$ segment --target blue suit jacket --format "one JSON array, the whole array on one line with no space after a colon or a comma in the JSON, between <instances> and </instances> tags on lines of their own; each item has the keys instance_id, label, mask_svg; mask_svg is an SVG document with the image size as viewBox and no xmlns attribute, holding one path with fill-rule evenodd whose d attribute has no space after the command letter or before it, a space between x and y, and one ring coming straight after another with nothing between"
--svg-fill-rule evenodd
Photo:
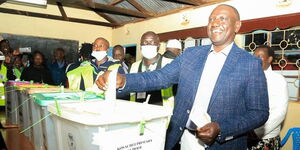
<instances>
[{"instance_id":1,"label":"blue suit jacket","mask_svg":"<svg viewBox=\"0 0 300 150\"><path fill-rule=\"evenodd\" d=\"M247 144L246 137L246 133L264 124L268 118L269 112L268 98L266 81L264 73L262 69L261 61L233 44L233 46L218 77L208 108L208 113L211 117L212 121L220 124L221 134L216 140L208 149L231 150L241 150L246 149ZM180 139L189 116L189 113L192 108L198 87L201 75L211 46L204 46L200 47L193 47L186 50L182 55L177 58L170 64L159 70L152 72L126 75L126 85L123 91L145 91L157 89L166 88L174 84L178 83L178 91L175 100L175 106L170 124L167 133L165 149L171 150Z\"/></svg>"}]
</instances>

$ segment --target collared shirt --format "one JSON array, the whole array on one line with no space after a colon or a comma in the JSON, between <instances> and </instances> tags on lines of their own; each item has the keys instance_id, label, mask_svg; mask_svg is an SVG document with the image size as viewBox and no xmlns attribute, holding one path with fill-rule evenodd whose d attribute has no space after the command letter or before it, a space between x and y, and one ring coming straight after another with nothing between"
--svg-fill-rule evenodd
<instances>
[{"instance_id":1,"label":"collared shirt","mask_svg":"<svg viewBox=\"0 0 300 150\"><path fill-rule=\"evenodd\" d=\"M207 117L207 111L208 107L212 94L214 88L219 75L222 69L227 57L228 56L233 44L233 42L227 46L222 50L218 52L214 51L213 48L213 44L206 60L196 94L195 99L191 112L189 116L189 120L187 121L186 126L189 129L195 129L195 127L201 127L208 123L209 121ZM182 143L187 143L189 140L189 145L193 145L194 150L195 149L199 149L203 150L207 147L209 147L205 144L200 144L197 139L196 136L190 136L190 138L195 138L193 139L188 139L183 136L181 140ZM192 134L186 131L184 132L187 133Z\"/></svg>"},{"instance_id":2,"label":"collared shirt","mask_svg":"<svg viewBox=\"0 0 300 150\"><path fill-rule=\"evenodd\" d=\"M107 71L110 66L116 64L120 64L120 62L113 59L112 57L108 56L106 57L108 57L107 61L99 65L97 65L96 61L94 58L91 62L92 67L93 66L96 73L98 73L102 71L105 71L103 72ZM123 74L125 74L124 69L123 71L122 67L119 67L118 72L118 73Z\"/></svg>"},{"instance_id":3,"label":"collared shirt","mask_svg":"<svg viewBox=\"0 0 300 150\"><path fill-rule=\"evenodd\" d=\"M287 83L285 79L282 75L272 71L271 67L268 68L268 69L264 71L267 81L268 92L269 100L269 117L267 121L264 125L259 128L255 129L255 132L258 137L262 139L267 139L275 137L279 135L280 133L281 124L283 121L285 117L287 111L288 101L288 94Z\"/></svg>"},{"instance_id":4,"label":"collared shirt","mask_svg":"<svg viewBox=\"0 0 300 150\"><path fill-rule=\"evenodd\" d=\"M129 69L125 62L123 62L121 63L122 69L123 69L125 74L128 74L128 70L129 72L128 68Z\"/></svg>"},{"instance_id":5,"label":"collared shirt","mask_svg":"<svg viewBox=\"0 0 300 150\"><path fill-rule=\"evenodd\" d=\"M147 72L157 70L157 65L159 61L162 56L159 54L158 53L158 57L157 60L149 65L150 66L145 66L144 61L143 59L142 63L142 72Z\"/></svg>"},{"instance_id":6,"label":"collared shirt","mask_svg":"<svg viewBox=\"0 0 300 150\"><path fill-rule=\"evenodd\" d=\"M91 64L94 68L97 73L101 72L102 71L107 71L108 67L113 64L113 60L112 57L107 56L108 60L103 63L99 65L97 65L96 61L98 60L94 59L91 61Z\"/></svg>"},{"instance_id":7,"label":"collared shirt","mask_svg":"<svg viewBox=\"0 0 300 150\"><path fill-rule=\"evenodd\" d=\"M189 121L187 122L187 126L189 126L190 122L189 123L190 119L194 120L191 116L204 116L201 114L205 114L207 111L208 107L212 94L214 88L219 75L221 70L230 51L232 47L233 43L231 43L222 50L219 52L214 51L212 46L207 58L198 87L194 102L190 116Z\"/></svg>"}]
</instances>

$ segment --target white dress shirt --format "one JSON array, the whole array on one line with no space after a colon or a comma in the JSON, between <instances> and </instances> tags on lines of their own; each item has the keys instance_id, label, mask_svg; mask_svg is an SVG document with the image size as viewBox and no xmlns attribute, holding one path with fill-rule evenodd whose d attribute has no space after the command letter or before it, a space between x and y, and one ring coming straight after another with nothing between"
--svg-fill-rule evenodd
<instances>
[{"instance_id":1,"label":"white dress shirt","mask_svg":"<svg viewBox=\"0 0 300 150\"><path fill-rule=\"evenodd\" d=\"M191 120L198 126L196 127L201 127L207 123L207 117L205 117L207 113L208 106L217 80L225 62L228 55L233 45L233 43L231 43L222 50L218 52L214 51L212 46L207 58L198 87L191 113L190 113L188 122L187 122L186 126L188 129L191 125ZM205 148L207 146L203 144L205 143L200 142L196 137L185 130L181 139L181 149L188 150L201 150Z\"/></svg>"},{"instance_id":2,"label":"white dress shirt","mask_svg":"<svg viewBox=\"0 0 300 150\"><path fill-rule=\"evenodd\" d=\"M269 100L269 117L266 123L262 126L254 130L256 134L259 138L263 139L267 139L275 137L279 135L280 134L281 124L283 121L285 117L287 111L288 103L288 94L287 83L285 79L282 75L272 71L271 67L268 68L268 69L264 71L267 80L267 84Z\"/></svg>"},{"instance_id":3,"label":"white dress shirt","mask_svg":"<svg viewBox=\"0 0 300 150\"><path fill-rule=\"evenodd\" d=\"M217 80L219 76L221 70L230 51L232 47L233 43L229 44L229 45L219 52L214 51L212 45L210 53L208 55L202 74L199 84L195 99L190 116L203 116L201 115L200 114L205 113L207 112L208 106ZM199 114L199 115L194 115L193 113ZM194 118L189 118L192 119Z\"/></svg>"}]
</instances>

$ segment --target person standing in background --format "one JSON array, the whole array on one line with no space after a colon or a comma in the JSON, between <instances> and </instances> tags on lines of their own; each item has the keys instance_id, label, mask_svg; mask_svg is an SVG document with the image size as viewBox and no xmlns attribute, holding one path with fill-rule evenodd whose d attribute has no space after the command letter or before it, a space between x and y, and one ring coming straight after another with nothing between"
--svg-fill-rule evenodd
<instances>
[{"instance_id":1,"label":"person standing in background","mask_svg":"<svg viewBox=\"0 0 300 150\"><path fill-rule=\"evenodd\" d=\"M21 80L37 82L38 83L43 83L53 85L53 83L51 73L47 67L46 68L45 62L45 58L43 54L39 51L35 51L33 54L33 58L32 62L34 63L30 63L30 66L25 68L22 73L20 79L21 77Z\"/></svg>"},{"instance_id":2,"label":"person standing in background","mask_svg":"<svg viewBox=\"0 0 300 150\"><path fill-rule=\"evenodd\" d=\"M21 74L24 68L24 66L22 60L22 56L20 55L18 55L14 57L13 64L13 75L16 77L14 78L20 80Z\"/></svg>"},{"instance_id":3,"label":"person standing in background","mask_svg":"<svg viewBox=\"0 0 300 150\"><path fill-rule=\"evenodd\" d=\"M69 64L66 70L67 82L68 88L75 90L79 90L79 89L84 91L88 89L92 88L93 85L96 78L97 74L94 69L94 68L91 64L91 58L92 48L92 44L87 43L83 43L85 44L82 44L79 54L80 58L79 62Z\"/></svg>"},{"instance_id":4,"label":"person standing in background","mask_svg":"<svg viewBox=\"0 0 300 150\"><path fill-rule=\"evenodd\" d=\"M113 59L118 60L120 61L121 65L121 66L123 69L126 75L128 73L128 69L129 69L126 63L125 62L125 51L124 47L120 45L117 45L113 47L113 52L112 50L113 55Z\"/></svg>"},{"instance_id":5,"label":"person standing in background","mask_svg":"<svg viewBox=\"0 0 300 150\"><path fill-rule=\"evenodd\" d=\"M172 60L174 59L182 53L182 46L181 42L176 39L172 39L167 41L166 50L164 54L163 55L163 62L166 61L170 62L169 61L170 59ZM177 90L178 85L176 84L175 83L172 87L173 95L176 96Z\"/></svg>"},{"instance_id":6,"label":"person standing in background","mask_svg":"<svg viewBox=\"0 0 300 150\"><path fill-rule=\"evenodd\" d=\"M54 52L54 60L53 58L52 62L48 62L47 65L48 69L51 71L52 79L54 85L64 85L66 81L65 74L65 72L67 65L65 58L65 53L64 49L60 48L56 48Z\"/></svg>"},{"instance_id":7,"label":"person standing in background","mask_svg":"<svg viewBox=\"0 0 300 150\"><path fill-rule=\"evenodd\" d=\"M141 48L141 52L143 56L142 60L133 63L130 69L130 73L147 72L155 71L160 69L173 60L168 58L163 59L162 55L158 53L158 52L160 45L160 40L158 36L155 32L151 31L148 31L143 34L140 41ZM149 103L151 104L160 105L166 106L164 107L169 108L172 110L174 105L174 98L173 94L172 87L168 87L168 88L161 89L148 91L148 92L144 91L132 93L130 93L130 101L143 102L145 101L148 95L152 95L150 97Z\"/></svg>"},{"instance_id":8,"label":"person standing in background","mask_svg":"<svg viewBox=\"0 0 300 150\"><path fill-rule=\"evenodd\" d=\"M264 150L266 149L271 150L280 150L280 141L281 141L279 136L281 128L281 125L285 117L287 111L288 103L288 94L287 83L285 79L282 75L272 71L271 64L273 60L274 56L274 51L270 47L262 45L264 46L260 46L255 50L254 55L261 59L263 63L262 67L267 80L268 93L269 97L269 106L270 110L269 111L270 115L266 123L262 126L254 130L254 133L250 139L249 137L248 150Z\"/></svg>"},{"instance_id":9,"label":"person standing in background","mask_svg":"<svg viewBox=\"0 0 300 150\"><path fill-rule=\"evenodd\" d=\"M164 54L163 53L163 57L167 58L174 59L182 53L182 46L181 42L175 39L172 39L167 41L166 50Z\"/></svg>"},{"instance_id":10,"label":"person standing in background","mask_svg":"<svg viewBox=\"0 0 300 150\"><path fill-rule=\"evenodd\" d=\"M107 57L107 53L109 49L109 43L105 38L99 37L94 41L92 50L92 54L91 55L96 59L92 59L91 63L94 68L96 73L100 73L101 71L106 72L110 66L116 64L120 64L120 62L116 62L112 57L108 56ZM119 73L124 74L126 74L125 73L121 66L120 66L118 70Z\"/></svg>"}]
</instances>

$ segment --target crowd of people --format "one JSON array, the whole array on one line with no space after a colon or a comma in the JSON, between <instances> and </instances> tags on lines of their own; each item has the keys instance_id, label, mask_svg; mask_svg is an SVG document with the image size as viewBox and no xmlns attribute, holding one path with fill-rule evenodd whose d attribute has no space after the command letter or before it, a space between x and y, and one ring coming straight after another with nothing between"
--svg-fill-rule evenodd
<instances>
[{"instance_id":1,"label":"crowd of people","mask_svg":"<svg viewBox=\"0 0 300 150\"><path fill-rule=\"evenodd\" d=\"M77 62L67 63L65 56L65 50L61 48L55 49L53 53L53 59L47 61L43 53L39 51L35 51L32 53L23 53L18 50L19 49L13 50L8 40L5 39L1 40L1 54L3 59L0 61L2 64L1 75L3 81L12 80L30 81L36 83L43 83L53 85L61 85L74 90L90 90L93 86L96 79L99 73L102 73L108 70L110 66L117 64L119 65L118 72L121 74L125 74L137 72L153 71L161 68L172 60L181 53L181 42L175 39L168 41L166 52L162 55L158 53L160 41L157 34L153 32L147 32L141 37L143 60L132 64L125 62L125 48L120 45L114 45L112 52L112 57L107 55L110 45L106 39L102 37L97 38L92 44L86 43L82 44L81 48L79 51L79 59ZM162 104L162 97L166 97L164 93L171 93L162 91L162 93L156 94L150 93L152 94L151 103L159 97L158 103ZM135 100L133 96L129 97L129 94L121 95L123 94L118 94L118 98ZM147 40L151 42L154 38L156 47L153 49L148 45ZM137 101L145 100L145 97L141 96L140 92ZM171 88L167 90L173 90Z\"/></svg>"},{"instance_id":2,"label":"crowd of people","mask_svg":"<svg viewBox=\"0 0 300 150\"><path fill-rule=\"evenodd\" d=\"M287 84L283 76L273 72L270 66L274 56L274 51L268 46L259 46L253 56L241 49L235 44L234 39L241 26L239 13L234 7L222 4L216 7L210 14L207 29L208 38L212 41L212 45L192 47L182 52L182 43L176 39L168 40L164 55L159 53L160 41L159 36L154 32L148 31L141 35L140 44L140 50L143 58L132 64L126 64L124 47L117 45L113 47L113 57L107 55L110 46L108 41L102 37L97 38L92 44L83 44L79 52L80 57L78 62L67 64L64 58L65 54L63 49L59 48L54 51L55 59L49 62L45 61L44 55L40 52L34 52L28 64L22 61L22 54L15 50L11 50L7 40L1 41L1 81L17 79L57 85L64 85L72 89L90 90L95 84L101 89L105 91L109 74L109 67L118 65L117 84L118 96L124 99L137 102L145 102L150 95L149 104L161 105L174 111L167 132L165 150L175 150L185 145L185 149L224 149L241 150L246 149L257 150L270 149L275 150L280 149L280 140L279 135L281 124L285 117L288 99L287 92ZM2 70L7 67L7 71ZM203 120L208 121L203 124Z\"/></svg>"}]
</instances>

